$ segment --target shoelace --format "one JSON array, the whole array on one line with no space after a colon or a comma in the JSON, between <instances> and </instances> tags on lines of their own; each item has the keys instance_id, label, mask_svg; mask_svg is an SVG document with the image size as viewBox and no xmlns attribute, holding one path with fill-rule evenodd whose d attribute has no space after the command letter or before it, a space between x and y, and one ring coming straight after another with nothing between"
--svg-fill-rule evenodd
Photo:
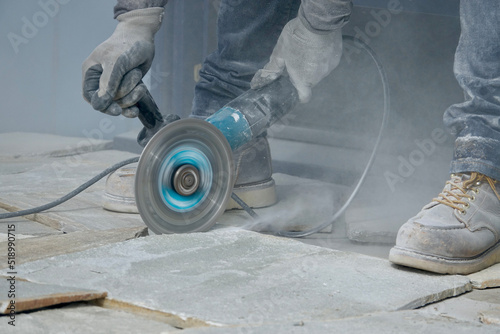
<instances>
[{"instance_id":1,"label":"shoelace","mask_svg":"<svg viewBox=\"0 0 500 334\"><path fill-rule=\"evenodd\" d=\"M466 210L469 206L469 203L464 200L475 201L475 196L479 191L478 187L485 181L489 184L497 197L500 201L500 196L496 189L495 184L497 181L490 178L482 174L473 172L468 180L462 180L462 175L451 175L451 180L446 181L446 185L450 185L450 189L446 189L446 186L437 198L433 198L433 201L443 204L458 210L460 213L465 214ZM475 194L468 194L469 190Z\"/></svg>"}]
</instances>

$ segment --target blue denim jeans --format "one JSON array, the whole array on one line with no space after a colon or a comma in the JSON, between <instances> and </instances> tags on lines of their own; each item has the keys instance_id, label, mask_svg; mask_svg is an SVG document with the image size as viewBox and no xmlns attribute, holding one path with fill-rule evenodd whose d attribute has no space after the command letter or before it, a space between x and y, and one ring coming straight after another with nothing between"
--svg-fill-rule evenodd
<instances>
[{"instance_id":1,"label":"blue denim jeans","mask_svg":"<svg viewBox=\"0 0 500 334\"><path fill-rule=\"evenodd\" d=\"M462 0L460 6L461 26L462 30L455 56L454 72L458 82L464 90L467 98L465 102L453 105L444 113L444 123L456 137L454 156L451 165L451 173L470 172L479 172L500 181L500 2L496 0L466 1ZM192 117L205 118L212 114L233 99L249 89L249 83L256 71L266 64L282 29L289 20L296 16L301 0L272 0L266 1L222 0L220 5L217 30L218 42L216 51L207 56L200 72L200 80L196 85L192 113Z\"/></svg>"},{"instance_id":2,"label":"blue denim jeans","mask_svg":"<svg viewBox=\"0 0 500 334\"><path fill-rule=\"evenodd\" d=\"M220 4L217 26L217 49L206 58L200 71L200 80L196 86L191 117L202 118L208 117L229 102L250 88L250 82L257 70L261 69L269 60L270 55L285 24L297 15L301 0L275 0L259 1L237 0L222 0Z\"/></svg>"},{"instance_id":3,"label":"blue denim jeans","mask_svg":"<svg viewBox=\"0 0 500 334\"><path fill-rule=\"evenodd\" d=\"M459 84L465 90L466 102L451 106L444 114L444 123L456 137L454 156L451 165L451 173L468 172L479 172L500 181L500 2L496 0L490 0L474 1L462 0L460 5L461 27L461 34L455 57L454 72Z\"/></svg>"}]
</instances>

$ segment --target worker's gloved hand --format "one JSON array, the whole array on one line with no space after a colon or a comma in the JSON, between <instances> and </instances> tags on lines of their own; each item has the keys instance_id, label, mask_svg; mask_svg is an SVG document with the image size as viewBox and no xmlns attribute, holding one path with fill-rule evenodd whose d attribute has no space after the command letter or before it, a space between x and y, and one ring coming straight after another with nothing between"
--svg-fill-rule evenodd
<instances>
[{"instance_id":1,"label":"worker's gloved hand","mask_svg":"<svg viewBox=\"0 0 500 334\"><path fill-rule=\"evenodd\" d=\"M82 86L84 99L91 104L93 108L107 114L116 116L122 114L128 117L134 117L138 115L138 109L133 105L142 98L147 90L146 86L142 83L142 79L149 69L153 59L155 50L154 41L154 36L160 27L164 9L157 7L133 10L117 17L119 22L113 34L105 41L96 48L84 62L82 66L82 73L83 81Z\"/></svg>"},{"instance_id":2,"label":"worker's gloved hand","mask_svg":"<svg viewBox=\"0 0 500 334\"><path fill-rule=\"evenodd\" d=\"M342 37L340 29L334 31L328 32L311 31L303 24L300 18L295 18L286 24L281 34L270 58L270 62L262 69L256 73L251 82L251 89L257 89L263 87L280 77L286 69L291 81L297 90L299 96L300 102L304 103L309 101L311 97L311 89L332 71L338 64L340 60L342 52Z\"/></svg>"}]
</instances>

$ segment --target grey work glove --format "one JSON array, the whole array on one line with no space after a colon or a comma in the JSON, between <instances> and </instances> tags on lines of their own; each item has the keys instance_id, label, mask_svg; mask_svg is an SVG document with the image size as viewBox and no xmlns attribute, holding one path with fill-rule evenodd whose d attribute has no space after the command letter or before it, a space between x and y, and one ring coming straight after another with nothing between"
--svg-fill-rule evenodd
<instances>
[{"instance_id":1,"label":"grey work glove","mask_svg":"<svg viewBox=\"0 0 500 334\"><path fill-rule=\"evenodd\" d=\"M155 33L159 30L164 12L164 8L154 7L153 8L139 9L122 14L116 18L119 22L113 34L105 41L96 48L84 62L82 66L82 75L83 81L82 86L84 99L91 104L93 108L107 114L115 116L122 114L127 117L136 117L140 111L133 105L143 97L147 90L146 86L142 83L142 79L149 69L155 53L154 38Z\"/></svg>"},{"instance_id":2,"label":"grey work glove","mask_svg":"<svg viewBox=\"0 0 500 334\"><path fill-rule=\"evenodd\" d=\"M270 58L270 62L262 69L256 73L251 82L251 89L257 89L263 87L280 77L286 69L291 81L297 90L299 96L300 102L305 103L309 101L311 97L311 89L331 72L339 63L342 52L342 37L340 29L329 32L314 32L308 29L302 22L300 18L295 18L288 22L285 26L279 38Z\"/></svg>"}]
</instances>

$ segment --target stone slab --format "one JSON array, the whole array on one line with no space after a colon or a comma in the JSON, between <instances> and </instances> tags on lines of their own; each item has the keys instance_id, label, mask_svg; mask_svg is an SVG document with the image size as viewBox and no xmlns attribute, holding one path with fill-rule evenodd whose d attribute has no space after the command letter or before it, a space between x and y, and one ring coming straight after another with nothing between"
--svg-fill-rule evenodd
<instances>
[{"instance_id":1,"label":"stone slab","mask_svg":"<svg viewBox=\"0 0 500 334\"><path fill-rule=\"evenodd\" d=\"M35 207L59 198L71 191L112 165L136 155L124 152L109 150L58 158L42 159L37 167L15 174L0 174L0 207L10 211ZM30 219L64 232L71 232L85 230L101 230L141 226L145 226L138 215L120 214L102 209L102 197L104 193L105 178L80 194L59 206L42 213L34 215Z\"/></svg>"},{"instance_id":2,"label":"stone slab","mask_svg":"<svg viewBox=\"0 0 500 334\"><path fill-rule=\"evenodd\" d=\"M14 225L15 229L15 233L16 239L30 238L37 236L43 236L57 234L61 234L62 232L39 223L20 217L13 218L0 220L0 243L7 241L8 237L8 226ZM8 211L0 209L0 214Z\"/></svg>"},{"instance_id":3,"label":"stone slab","mask_svg":"<svg viewBox=\"0 0 500 334\"><path fill-rule=\"evenodd\" d=\"M243 210L229 210L218 219L218 223L224 226L241 227L249 230L270 232L287 231L303 231L317 226L325 221L329 221L336 211L342 204L342 197L345 193L346 187L341 186L315 180L297 177L279 173L274 173L273 177L276 183L276 190L278 198L278 202L273 206L254 210L259 216L258 220L253 219ZM331 233L331 225L324 230Z\"/></svg>"},{"instance_id":4,"label":"stone slab","mask_svg":"<svg viewBox=\"0 0 500 334\"><path fill-rule=\"evenodd\" d=\"M342 333L363 334L367 333L374 334L399 333L412 334L430 333L451 334L489 333L493 334L498 332L500 328L499 326L476 323L440 316L430 315L417 311L399 311L397 312L385 312L358 317L328 321L303 321L298 318L294 321L278 323L264 323L259 326L223 327L216 327L185 329L182 333L189 334L211 334L240 333L263 334L273 333L274 334L302 333L307 334L311 333L320 334Z\"/></svg>"},{"instance_id":5,"label":"stone slab","mask_svg":"<svg viewBox=\"0 0 500 334\"><path fill-rule=\"evenodd\" d=\"M342 252L309 245L293 240L264 235L234 228L217 230L205 233L151 236L24 264L17 268L22 277L34 282L107 290L109 294L108 299L214 324L233 325L252 325L277 321L292 323L298 320L308 321L354 317L376 312L411 309L469 291L471 287L468 278L461 276L441 276L392 266L388 261L358 254Z\"/></svg>"},{"instance_id":6,"label":"stone slab","mask_svg":"<svg viewBox=\"0 0 500 334\"><path fill-rule=\"evenodd\" d=\"M16 159L30 157L44 157L42 156L57 157L66 156L112 148L112 140L101 140L93 138L73 137L69 137L57 135L37 133L12 132L10 133L0 133L0 159Z\"/></svg>"},{"instance_id":7,"label":"stone slab","mask_svg":"<svg viewBox=\"0 0 500 334\"><path fill-rule=\"evenodd\" d=\"M347 230L347 237L351 240L356 242L373 243L394 244L396 239L398 229L395 222L386 218L381 219L373 219L364 221L352 222L346 222Z\"/></svg>"},{"instance_id":8,"label":"stone slab","mask_svg":"<svg viewBox=\"0 0 500 334\"><path fill-rule=\"evenodd\" d=\"M87 301L105 298L108 294L102 290L76 288L47 284L41 284L16 280L12 282L9 281L10 276L0 278L0 289L4 292L0 300L0 314L10 314L9 306L12 299L8 297L7 293L11 291L15 295L13 299L15 302L15 312L18 313L42 308L55 305L80 301Z\"/></svg>"},{"instance_id":9,"label":"stone slab","mask_svg":"<svg viewBox=\"0 0 500 334\"><path fill-rule=\"evenodd\" d=\"M500 287L500 263L475 273L468 275L474 288L479 289L483 289L496 287Z\"/></svg>"},{"instance_id":10,"label":"stone slab","mask_svg":"<svg viewBox=\"0 0 500 334\"><path fill-rule=\"evenodd\" d=\"M16 315L16 327L7 326L6 324L0 324L3 333L27 333L34 334L57 333L65 333L84 334L135 333L139 334L146 333L156 334L165 333L175 333L181 330L173 327L165 323L118 310L112 310L90 305L76 303L57 309L44 310L23 314ZM6 318L0 318L0 321L6 321Z\"/></svg>"},{"instance_id":11,"label":"stone slab","mask_svg":"<svg viewBox=\"0 0 500 334\"><path fill-rule=\"evenodd\" d=\"M481 322L481 314L487 311L500 307L500 289L490 289L486 290L474 290L456 298L452 298L433 304L421 308L421 311L431 314L479 323Z\"/></svg>"},{"instance_id":12,"label":"stone slab","mask_svg":"<svg viewBox=\"0 0 500 334\"><path fill-rule=\"evenodd\" d=\"M82 231L65 234L47 236L16 240L15 242L16 254L16 265L59 255L77 252L92 248L145 236L148 234L147 227L133 227L133 228L99 231ZM7 260L2 256L5 261L0 262L0 268L7 268ZM0 249L7 249L7 241L0 242Z\"/></svg>"},{"instance_id":13,"label":"stone slab","mask_svg":"<svg viewBox=\"0 0 500 334\"><path fill-rule=\"evenodd\" d=\"M388 259L389 252L393 245L373 243L361 243L353 242L346 238L337 237L337 232L334 232L338 229L335 225L332 233L322 233L303 238L297 238L298 241L308 244L346 252L352 252L380 258L385 260Z\"/></svg>"},{"instance_id":14,"label":"stone slab","mask_svg":"<svg viewBox=\"0 0 500 334\"><path fill-rule=\"evenodd\" d=\"M36 168L42 164L47 162L51 158L45 157L32 157L30 158L8 159L4 159L0 158L0 175L7 175L23 173L32 170Z\"/></svg>"}]
</instances>

